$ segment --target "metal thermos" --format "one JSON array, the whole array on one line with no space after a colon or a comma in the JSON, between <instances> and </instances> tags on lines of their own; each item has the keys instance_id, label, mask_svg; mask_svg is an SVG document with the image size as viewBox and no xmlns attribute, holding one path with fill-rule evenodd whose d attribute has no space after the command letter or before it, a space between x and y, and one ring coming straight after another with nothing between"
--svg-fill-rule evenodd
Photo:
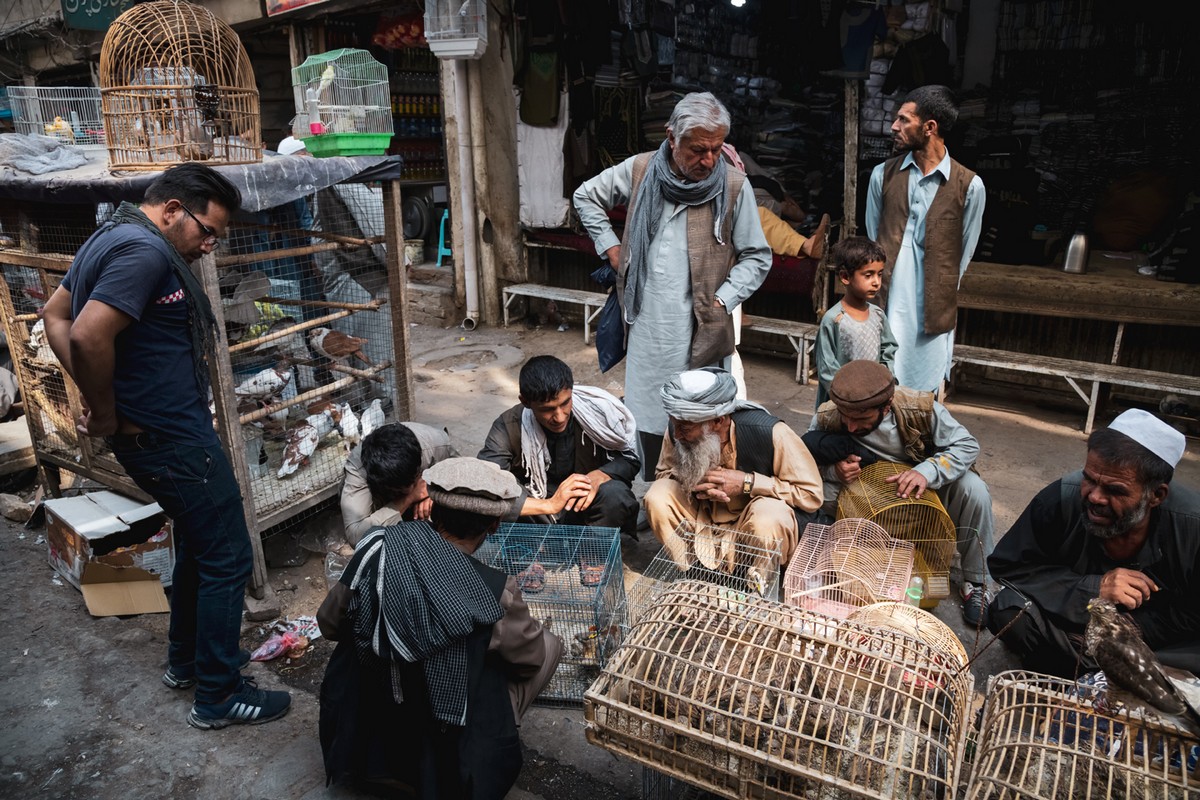
<instances>
[{"instance_id":1,"label":"metal thermos","mask_svg":"<svg viewBox=\"0 0 1200 800\"><path fill-rule=\"evenodd\" d=\"M1062 270L1068 273L1082 274L1086 272L1089 253L1089 247L1087 235L1081 231L1073 235L1067 247Z\"/></svg>"}]
</instances>

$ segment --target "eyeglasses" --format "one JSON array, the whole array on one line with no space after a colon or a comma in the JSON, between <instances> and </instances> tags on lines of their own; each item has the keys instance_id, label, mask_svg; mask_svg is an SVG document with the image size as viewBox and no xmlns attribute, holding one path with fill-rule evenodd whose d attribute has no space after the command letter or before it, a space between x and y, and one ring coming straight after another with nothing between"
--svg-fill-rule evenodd
<instances>
[{"instance_id":1,"label":"eyeglasses","mask_svg":"<svg viewBox=\"0 0 1200 800\"><path fill-rule=\"evenodd\" d=\"M185 213L196 223L205 235L204 244L214 247L219 243L220 238L214 229L199 220L193 212L181 203L180 206Z\"/></svg>"}]
</instances>

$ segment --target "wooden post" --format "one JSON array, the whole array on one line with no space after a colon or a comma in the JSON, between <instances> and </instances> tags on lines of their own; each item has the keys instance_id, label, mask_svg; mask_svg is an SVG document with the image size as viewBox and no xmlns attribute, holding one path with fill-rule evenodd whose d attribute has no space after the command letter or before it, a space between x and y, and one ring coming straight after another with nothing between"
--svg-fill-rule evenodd
<instances>
[{"instance_id":1,"label":"wooden post","mask_svg":"<svg viewBox=\"0 0 1200 800\"><path fill-rule=\"evenodd\" d=\"M842 237L857 235L857 186L859 142L859 78L845 78L844 130L844 191Z\"/></svg>"},{"instance_id":2,"label":"wooden post","mask_svg":"<svg viewBox=\"0 0 1200 800\"><path fill-rule=\"evenodd\" d=\"M242 503L252 548L253 568L249 587L252 594L260 600L264 596L267 579L265 561L254 502L252 479L246 459L246 452L234 389L229 343L226 335L224 312L220 295L215 260L210 252L204 256L195 267L211 305L216 321L214 361L210 364L210 378L218 422L218 433L242 493Z\"/></svg>"},{"instance_id":3,"label":"wooden post","mask_svg":"<svg viewBox=\"0 0 1200 800\"><path fill-rule=\"evenodd\" d=\"M413 420L415 411L415 396L411 365L411 359L407 318L407 273L404 263L404 240L401 184L397 179L383 182L383 207L386 243L389 304L393 343L393 361L395 372L393 407L396 420Z\"/></svg>"}]
</instances>

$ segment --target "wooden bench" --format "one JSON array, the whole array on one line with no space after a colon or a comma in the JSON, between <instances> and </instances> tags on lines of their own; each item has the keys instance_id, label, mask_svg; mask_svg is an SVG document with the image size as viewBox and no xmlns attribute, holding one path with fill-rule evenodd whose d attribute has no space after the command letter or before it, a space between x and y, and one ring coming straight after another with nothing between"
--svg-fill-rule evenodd
<instances>
[{"instance_id":1,"label":"wooden bench","mask_svg":"<svg viewBox=\"0 0 1200 800\"><path fill-rule=\"evenodd\" d=\"M585 344L590 343L591 325L603 308L608 298L607 293L549 286L531 283L522 283L503 287L503 321L506 328L509 324L509 311L512 301L519 296L536 298L580 304L584 307L583 337Z\"/></svg>"},{"instance_id":2,"label":"wooden bench","mask_svg":"<svg viewBox=\"0 0 1200 800\"><path fill-rule=\"evenodd\" d=\"M1200 396L1200 377L1146 370L1120 365L1083 361L961 345L954 345L953 361L991 367L1063 377L1089 408L1083 433L1090 434L1092 429L1099 399L1099 392L1101 384L1113 384ZM1079 379L1093 382L1090 393L1085 393L1078 384Z\"/></svg>"},{"instance_id":3,"label":"wooden bench","mask_svg":"<svg viewBox=\"0 0 1200 800\"><path fill-rule=\"evenodd\" d=\"M796 382L806 386L809 381L810 355L814 347L818 328L817 324L743 315L741 327L743 331L780 335L786 337L797 355Z\"/></svg>"}]
</instances>

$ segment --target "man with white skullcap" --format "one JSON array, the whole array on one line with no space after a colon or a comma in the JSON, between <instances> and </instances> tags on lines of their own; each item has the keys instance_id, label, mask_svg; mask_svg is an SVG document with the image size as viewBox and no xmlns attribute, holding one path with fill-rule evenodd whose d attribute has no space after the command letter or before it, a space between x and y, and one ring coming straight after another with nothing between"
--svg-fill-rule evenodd
<instances>
[{"instance_id":1,"label":"man with white skullcap","mask_svg":"<svg viewBox=\"0 0 1200 800\"><path fill-rule=\"evenodd\" d=\"M680 372L664 384L660 398L670 422L653 481L644 498L647 519L654 533L677 564L686 570L698 558L705 567L731 572L738 566L751 568L766 585L772 582L768 554L778 548L781 560L774 566L787 565L804 524L814 519L822 501L822 483L818 468L799 436L760 405L737 399L737 383L727 371L713 368ZM753 564L736 564L734 543L712 540L721 538L722 530L736 530L747 554L756 556ZM676 533L680 523L687 520L696 534L693 547Z\"/></svg>"},{"instance_id":2,"label":"man with white skullcap","mask_svg":"<svg viewBox=\"0 0 1200 800\"><path fill-rule=\"evenodd\" d=\"M1036 496L994 550L988 561L992 576L1004 586L989 608L989 625L1030 669L1068 677L1097 667L1082 646L1088 617L1087 603L1095 597L1106 598L1129 612L1146 642L1164 664L1200 673L1200 494L1189 488L1169 485L1185 448L1185 436L1148 412L1134 409L1120 414L1109 427L1090 434L1084 468L1053 483Z\"/></svg>"}]
</instances>

